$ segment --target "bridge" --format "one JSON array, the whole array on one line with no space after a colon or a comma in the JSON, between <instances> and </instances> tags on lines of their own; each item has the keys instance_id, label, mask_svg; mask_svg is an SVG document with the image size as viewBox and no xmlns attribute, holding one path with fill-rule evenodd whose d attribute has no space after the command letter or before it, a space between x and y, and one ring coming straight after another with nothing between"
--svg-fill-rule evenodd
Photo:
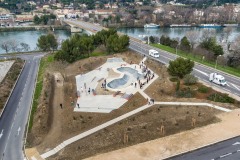
<instances>
[{"instance_id":1,"label":"bridge","mask_svg":"<svg viewBox=\"0 0 240 160\"><path fill-rule=\"evenodd\" d=\"M71 28L71 33L80 33L84 32L89 35L95 34L96 31L86 28L85 27L80 25L80 26L75 24L74 21L62 21L63 23L69 25Z\"/></svg>"}]
</instances>

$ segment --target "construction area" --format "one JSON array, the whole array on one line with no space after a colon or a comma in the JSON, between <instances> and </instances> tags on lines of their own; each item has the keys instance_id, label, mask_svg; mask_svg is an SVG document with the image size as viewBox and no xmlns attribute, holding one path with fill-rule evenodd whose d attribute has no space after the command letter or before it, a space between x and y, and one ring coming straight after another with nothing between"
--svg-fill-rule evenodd
<instances>
[{"instance_id":1,"label":"construction area","mask_svg":"<svg viewBox=\"0 0 240 160\"><path fill-rule=\"evenodd\" d=\"M165 150L169 150L160 158L166 158L174 153L181 152L196 147L190 145L187 149L187 144L182 147L176 147L180 142L163 143L163 141L170 142L169 137L202 129L206 127L219 125L231 121L229 120L224 121L224 115L235 114L232 110L238 111L239 103L237 100L234 104L214 102L207 100L208 95L218 92L210 88L207 93L198 93L198 89L205 85L198 83L192 86L186 86L181 81L181 88L188 87L196 92L193 98L180 98L175 96L176 88L176 82L171 82L166 66L156 61L128 50L127 52L119 54L99 57L92 57L78 61L72 64L67 64L60 62L54 62L49 66L45 75L42 96L37 110L34 117L33 129L29 132L27 139L26 153L29 159L76 160L88 158L91 159L117 159L129 155L128 159L133 159L137 157L140 159L144 159L149 156L159 156ZM157 145L164 144L159 148L159 152L155 149L147 149L143 145L147 143L156 143ZM193 141L194 136L189 136L190 139L186 140L186 143ZM142 152L138 151L133 147L138 145ZM196 142L195 145L205 145ZM122 151L118 149L124 149L124 156ZM225 136L232 136L233 133ZM200 142L209 143L203 140Z\"/></svg>"}]
</instances>

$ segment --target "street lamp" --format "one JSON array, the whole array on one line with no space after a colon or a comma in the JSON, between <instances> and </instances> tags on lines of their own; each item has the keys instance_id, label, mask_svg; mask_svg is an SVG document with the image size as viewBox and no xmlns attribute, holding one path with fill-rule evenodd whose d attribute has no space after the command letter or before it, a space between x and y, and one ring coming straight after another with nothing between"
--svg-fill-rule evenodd
<instances>
[{"instance_id":1,"label":"street lamp","mask_svg":"<svg viewBox=\"0 0 240 160\"><path fill-rule=\"evenodd\" d=\"M217 66L218 57L221 57L223 55L219 55L216 57L215 68L216 70Z\"/></svg>"}]
</instances>

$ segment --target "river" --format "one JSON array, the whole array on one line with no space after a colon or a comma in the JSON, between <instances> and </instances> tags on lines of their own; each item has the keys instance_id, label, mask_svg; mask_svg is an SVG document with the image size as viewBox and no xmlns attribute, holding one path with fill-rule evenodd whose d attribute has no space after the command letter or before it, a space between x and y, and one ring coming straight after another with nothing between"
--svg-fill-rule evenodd
<instances>
[{"instance_id":1,"label":"river","mask_svg":"<svg viewBox=\"0 0 240 160\"><path fill-rule=\"evenodd\" d=\"M38 30L36 31L22 31L4 32L0 32L0 54L5 53L5 49L4 51L1 47L1 45L3 42L12 41L17 41L15 42L19 44L21 43L25 43L29 45L31 51L36 50L37 46L36 44L37 44L38 39L41 35L45 35L49 32L45 30ZM54 33L56 36L59 42L68 38L71 34L69 31L63 30L55 30Z\"/></svg>"},{"instance_id":2,"label":"river","mask_svg":"<svg viewBox=\"0 0 240 160\"><path fill-rule=\"evenodd\" d=\"M199 37L200 37L204 28L193 27L189 28L169 28L165 27L165 28L152 29L136 28L118 28L118 31L125 33L136 38L143 39L141 35L162 37L160 36L165 35L166 35L170 37L170 38L174 38L178 37L181 38L185 36L186 32L193 30L197 32L199 32ZM36 31L24 31L4 32L0 32L0 45L1 47L2 42L10 40L14 40L18 43L26 43L30 46L30 50L35 50L37 46L36 46L38 38L42 35L44 35L48 33L48 32L43 30L40 30ZM55 30L54 32L59 42L68 38L71 34L70 32L63 30ZM236 36L240 34L240 28L232 28L232 31L229 37L229 41L233 41ZM218 39L223 32L223 28L212 28L209 30L216 30L216 36ZM6 52L0 47L0 48L0 54Z\"/></svg>"},{"instance_id":3,"label":"river","mask_svg":"<svg viewBox=\"0 0 240 160\"><path fill-rule=\"evenodd\" d=\"M185 36L185 34L189 31L195 31L199 33L199 38L203 32L203 30L209 29L210 30L215 30L217 40L218 39L220 38L222 33L224 33L224 28L207 28L191 27L181 28L177 28L161 27L163 28L154 29L136 28L119 28L118 31L119 31L139 39L144 39L141 37L146 36L151 36L160 37L163 35L169 36L171 38L178 38L180 39ZM240 28L234 27L236 28L232 28L232 31L228 39L230 42L233 41L236 36L240 35Z\"/></svg>"}]
</instances>

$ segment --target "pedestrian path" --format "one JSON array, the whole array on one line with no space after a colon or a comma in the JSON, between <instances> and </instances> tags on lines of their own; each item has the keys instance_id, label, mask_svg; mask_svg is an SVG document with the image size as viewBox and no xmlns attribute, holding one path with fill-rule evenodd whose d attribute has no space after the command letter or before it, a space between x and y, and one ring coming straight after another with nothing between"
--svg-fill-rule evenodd
<instances>
[{"instance_id":1,"label":"pedestrian path","mask_svg":"<svg viewBox=\"0 0 240 160\"><path fill-rule=\"evenodd\" d=\"M180 105L185 106L205 106L214 108L218 110L225 111L223 112L228 112L232 111L232 110L225 108L215 105L207 103L201 103L185 102L157 102L154 104L165 105L173 105L180 106L178 105L182 106Z\"/></svg>"}]
</instances>

